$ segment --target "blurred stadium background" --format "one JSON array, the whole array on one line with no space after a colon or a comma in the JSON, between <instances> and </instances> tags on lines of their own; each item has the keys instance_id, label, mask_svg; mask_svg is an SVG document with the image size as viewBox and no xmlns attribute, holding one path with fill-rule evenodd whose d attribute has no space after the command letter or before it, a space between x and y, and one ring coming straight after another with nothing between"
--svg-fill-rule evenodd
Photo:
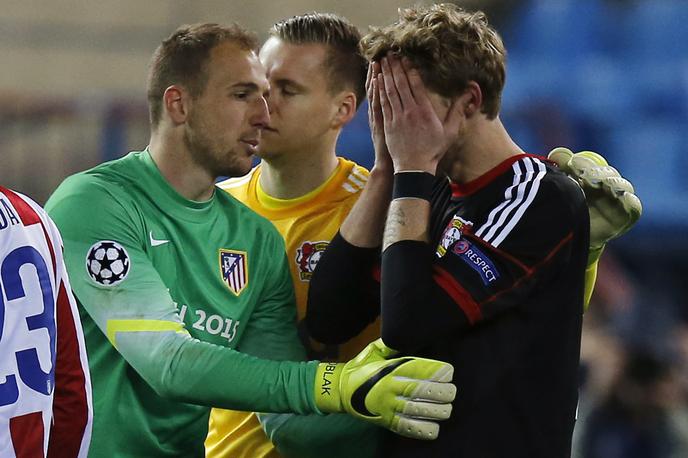
<instances>
[{"instance_id":1,"label":"blurred stadium background","mask_svg":"<svg viewBox=\"0 0 688 458\"><path fill-rule=\"evenodd\" d=\"M644 218L628 235L607 247L591 309L586 315L582 354L580 415L575 434L574 456L589 458L625 458L688 457L688 280L688 181L681 175L688 170L688 0L474 0L455 2L466 7L484 9L504 38L509 54L502 118L517 142L531 153L546 154L553 146L566 145L575 150L590 149L601 152L634 183L644 205ZM145 83L148 58L157 44L181 23L236 21L264 36L270 25L281 18L314 10L341 13L365 31L369 25L393 21L398 7L413 3L402 0L292 0L288 1L246 0L148 0L90 1L4 0L0 12L0 183L24 192L42 203L65 176L147 145L148 133ZM370 167L372 155L364 107L340 139L339 153Z\"/></svg>"}]
</instances>

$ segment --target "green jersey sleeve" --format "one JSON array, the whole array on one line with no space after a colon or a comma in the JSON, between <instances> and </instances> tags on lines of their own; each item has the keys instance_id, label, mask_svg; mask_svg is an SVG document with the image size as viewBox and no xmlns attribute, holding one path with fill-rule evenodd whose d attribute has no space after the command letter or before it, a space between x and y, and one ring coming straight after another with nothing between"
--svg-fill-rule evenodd
<instances>
[{"instance_id":1,"label":"green jersey sleeve","mask_svg":"<svg viewBox=\"0 0 688 458\"><path fill-rule=\"evenodd\" d=\"M243 410L304 413L317 412L312 398L316 362L265 361L231 349L192 338L180 317L176 306L147 253L148 235L143 224L144 216L134 201L127 200L126 193L92 176L76 175L63 184L51 198L46 207L63 234L65 258L75 294L85 310L121 356L161 397L187 403ZM279 320L269 316L272 309L279 309L285 293L276 297L257 309L266 315L264 327ZM258 345L258 336L247 334L246 347L255 349ZM292 349L295 358L301 355Z\"/></svg>"},{"instance_id":2,"label":"green jersey sleeve","mask_svg":"<svg viewBox=\"0 0 688 458\"><path fill-rule=\"evenodd\" d=\"M319 458L325 456L329 458L345 458L355 456L359 458L374 458L379 457L385 433L383 429L368 422L358 419L346 414L330 414L325 416L313 415L271 414L258 414L259 419L264 430L282 456L286 458Z\"/></svg>"}]
</instances>

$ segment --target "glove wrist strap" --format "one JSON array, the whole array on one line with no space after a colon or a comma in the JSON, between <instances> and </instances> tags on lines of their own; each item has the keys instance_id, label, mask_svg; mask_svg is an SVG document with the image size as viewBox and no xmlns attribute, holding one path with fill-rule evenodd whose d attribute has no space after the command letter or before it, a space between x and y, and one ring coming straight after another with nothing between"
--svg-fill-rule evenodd
<instances>
[{"instance_id":1,"label":"glove wrist strap","mask_svg":"<svg viewBox=\"0 0 688 458\"><path fill-rule=\"evenodd\" d=\"M328 413L343 412L344 408L341 401L341 396L339 390L339 383L344 363L325 362L319 364L316 371L316 375L314 387L314 397L316 405L321 412Z\"/></svg>"}]
</instances>

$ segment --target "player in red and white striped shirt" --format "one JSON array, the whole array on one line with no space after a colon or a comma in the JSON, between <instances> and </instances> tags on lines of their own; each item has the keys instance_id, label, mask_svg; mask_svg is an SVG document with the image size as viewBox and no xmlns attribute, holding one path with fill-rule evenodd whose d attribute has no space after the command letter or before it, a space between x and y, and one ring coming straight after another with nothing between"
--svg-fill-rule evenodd
<instances>
[{"instance_id":1,"label":"player in red and white striped shirt","mask_svg":"<svg viewBox=\"0 0 688 458\"><path fill-rule=\"evenodd\" d=\"M57 228L40 206L25 196L0 186L0 457L86 457L89 447L93 412L90 379L82 329L62 257L62 242Z\"/></svg>"}]
</instances>

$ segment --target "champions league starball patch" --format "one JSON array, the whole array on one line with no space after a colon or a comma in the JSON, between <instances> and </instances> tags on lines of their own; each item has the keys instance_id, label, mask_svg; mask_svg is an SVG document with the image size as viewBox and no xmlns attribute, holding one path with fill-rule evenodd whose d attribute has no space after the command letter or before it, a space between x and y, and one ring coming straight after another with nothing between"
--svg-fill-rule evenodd
<instances>
[{"instance_id":1,"label":"champions league starball patch","mask_svg":"<svg viewBox=\"0 0 688 458\"><path fill-rule=\"evenodd\" d=\"M248 283L248 273L247 252L224 249L219 249L219 261L222 278L227 287L237 296L245 289Z\"/></svg>"},{"instance_id":2,"label":"champions league starball patch","mask_svg":"<svg viewBox=\"0 0 688 458\"><path fill-rule=\"evenodd\" d=\"M323 253L329 244L329 241L321 241L315 242L305 241L297 251L295 259L297 265L299 269L299 274L300 280L306 282L310 280L317 264Z\"/></svg>"},{"instance_id":3,"label":"champions league starball patch","mask_svg":"<svg viewBox=\"0 0 688 458\"><path fill-rule=\"evenodd\" d=\"M128 254L124 247L115 241L99 241L92 245L87 254L86 259L86 269L91 279L99 285L110 287L122 282L128 275L130 268L130 259Z\"/></svg>"}]
</instances>

